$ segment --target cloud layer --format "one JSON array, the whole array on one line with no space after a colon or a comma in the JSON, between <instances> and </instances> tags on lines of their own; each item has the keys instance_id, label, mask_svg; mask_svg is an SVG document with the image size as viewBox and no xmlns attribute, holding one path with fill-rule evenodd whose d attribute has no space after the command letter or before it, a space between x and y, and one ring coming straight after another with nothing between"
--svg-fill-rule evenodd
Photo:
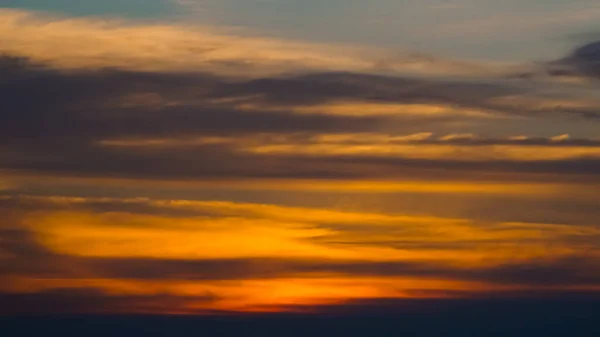
<instances>
[{"instance_id":1,"label":"cloud layer","mask_svg":"<svg viewBox=\"0 0 600 337\"><path fill-rule=\"evenodd\" d=\"M597 199L600 180L600 102L597 97L598 42L590 42L558 60L541 64L512 66L451 60L418 54L394 57L387 51L263 38L197 26L51 17L23 11L0 10L0 200L0 302L17 304L0 307L0 313L43 313L55 310L51 303L61 303L64 312L204 314L225 311L342 311L365 307L402 307L400 299L529 298L533 290L541 297L598 296L600 255Z\"/></svg>"},{"instance_id":2,"label":"cloud layer","mask_svg":"<svg viewBox=\"0 0 600 337\"><path fill-rule=\"evenodd\" d=\"M3 217L1 254L4 262L1 276L5 281L2 291L21 295L11 295L23 308L32 305L44 311L46 301L56 298L72 310L77 303L85 303L91 298L104 298L95 311L108 310L146 312L160 311L162 301L167 301L164 310L200 313L204 310L262 310L262 306L324 304L351 298L455 297L454 290L469 296L490 296L499 291L545 290L551 293L557 291L596 291L600 285L600 276L594 267L600 257L596 244L600 231L597 227L530 223L490 223L461 219L355 212L210 201L44 197L20 197L2 198ZM55 290L61 288L80 289L84 292Z\"/></svg>"}]
</instances>

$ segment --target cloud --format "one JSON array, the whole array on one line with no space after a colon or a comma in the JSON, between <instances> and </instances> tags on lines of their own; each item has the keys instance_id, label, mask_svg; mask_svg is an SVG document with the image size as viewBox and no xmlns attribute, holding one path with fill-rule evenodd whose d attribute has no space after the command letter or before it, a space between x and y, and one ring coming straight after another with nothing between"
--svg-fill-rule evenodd
<instances>
[{"instance_id":1,"label":"cloud","mask_svg":"<svg viewBox=\"0 0 600 337\"><path fill-rule=\"evenodd\" d=\"M2 82L5 98L3 102L3 132L6 140L31 137L30 141L43 137L47 140L68 140L72 138L98 138L121 134L134 135L185 135L190 133L211 134L226 132L315 131L322 129L348 129L361 130L378 121L372 118L337 118L333 116L303 116L290 114L283 111L260 111L250 114L226 105L212 104L210 100L220 88L229 86L222 79L200 75L195 76L152 73L129 73L105 71L69 74L47 69L37 69L28 65L14 67L12 58L5 59L6 66ZM161 98L166 104L154 104L150 107L144 103L144 97L139 105L130 100L141 95L153 95ZM32 96L39 98L34 102L28 98ZM52 86L53 90L47 91L48 85ZM152 110L153 114L143 114Z\"/></svg>"},{"instance_id":2,"label":"cloud","mask_svg":"<svg viewBox=\"0 0 600 337\"><path fill-rule=\"evenodd\" d=\"M527 292L515 291L505 291L473 298L419 299L376 298L353 300L331 306L313 307L314 311L323 314L336 314L349 322L348 318L357 317L364 319L374 318L381 323L387 317L398 324L396 328L392 322L385 326L389 328L394 327L394 331L401 329L409 329L409 333L430 336L435 336L455 330L454 324L459 324L461 328L468 325L471 331L475 330L481 333L488 333L491 324L495 332L510 334L524 333L524 327L528 327L528 333L531 335L548 328L549 323L557 328L547 331L560 331L556 336L577 331L584 334L594 328L593 320L589 319L598 308L598 292L580 291L549 292L532 290ZM443 317L438 325L430 326L439 317ZM360 326L349 328L349 331L356 331ZM398 321L398 317L408 317L407 320ZM565 307L578 309L565 311ZM564 322L573 322L564 326ZM556 325L550 322L561 322Z\"/></svg>"},{"instance_id":3,"label":"cloud","mask_svg":"<svg viewBox=\"0 0 600 337\"><path fill-rule=\"evenodd\" d=\"M472 134L462 135L451 135L440 137L437 142L433 141L412 142L394 141L394 137L382 135L370 142L361 135L354 135L348 142L334 140L328 142L326 137L316 137L312 141L304 142L296 142L274 141L263 144L251 145L247 147L246 151L262 154L272 154L276 155L285 154L320 156L372 156L393 157L409 159L452 159L466 161L491 161L498 160L521 161L545 161L581 158L594 159L600 158L600 142L593 140L585 140L571 142L563 135L548 139L526 140L476 140ZM579 143L583 146L573 146ZM559 146L566 143L568 146Z\"/></svg>"},{"instance_id":4,"label":"cloud","mask_svg":"<svg viewBox=\"0 0 600 337\"><path fill-rule=\"evenodd\" d=\"M60 312L110 313L205 313L214 310L270 311L291 309L290 305L325 306L353 299L404 297L429 298L502 296L497 293L511 289L516 298L526 297L525 289L544 289L549 297L566 290L594 291L600 284L600 275L596 272L599 254L594 245L600 234L594 226L523 223L492 223L461 219L382 213L356 212L218 201L162 200L145 199L3 196L1 202L0 256L4 264L1 273L3 297L16 304L4 312L45 312L50 302L62 305Z\"/></svg>"},{"instance_id":5,"label":"cloud","mask_svg":"<svg viewBox=\"0 0 600 337\"><path fill-rule=\"evenodd\" d=\"M429 171L444 166L443 174L458 180L463 170L503 171L514 179L519 172L574 173L588 176L596 170L594 140L584 139L563 140L550 144L539 137L519 141L486 139L434 141L430 139L408 145L399 143L398 136L453 129L455 125L479 125L490 122L489 118L469 115L469 109L483 108L487 101L514 91L511 87L447 81L440 82L356 74L329 73L233 81L207 74L183 74L148 72L102 71L62 71L33 64L26 59L6 57L1 66L3 95L0 131L7 151L2 154L2 169L35 172L40 174L187 180L214 178L360 179L398 177L410 180L430 179ZM326 138L353 134L355 139L365 139L359 147L354 140L326 144ZM356 115L336 112L336 107L351 111L369 111ZM393 107L381 114L372 106ZM561 179L583 179L562 174ZM330 147L316 152L314 146ZM366 149L367 153L360 153L360 146Z\"/></svg>"},{"instance_id":6,"label":"cloud","mask_svg":"<svg viewBox=\"0 0 600 337\"><path fill-rule=\"evenodd\" d=\"M208 294L204 296L179 296L167 294L145 295L114 295L106 293L100 289L81 289L57 288L33 293L0 293L0 302L6 305L0 305L0 313L5 315L40 314L115 314L122 313L133 314L163 314L167 313L176 314L184 314L201 313L201 311L185 307L200 304L206 304L216 300L215 296Z\"/></svg>"},{"instance_id":7,"label":"cloud","mask_svg":"<svg viewBox=\"0 0 600 337\"><path fill-rule=\"evenodd\" d=\"M596 86L593 80L600 78L600 41L592 41L573 49L570 54L560 59L544 63L544 71L550 76L559 79L565 79L569 81L581 84L587 83ZM597 117L597 113L592 115Z\"/></svg>"},{"instance_id":8,"label":"cloud","mask_svg":"<svg viewBox=\"0 0 600 337\"><path fill-rule=\"evenodd\" d=\"M57 18L22 11L4 10L1 13L3 23L0 27L0 36L4 42L2 50L7 53L24 54L37 61L47 61L60 67L75 68L86 68L123 67L136 70L208 70L238 76L244 73L249 74L279 73L287 70L309 68L335 69L340 66L365 68L369 64L357 57L348 57L333 48L323 47L319 49L312 45L259 38L243 38L220 33L208 28L197 28L159 24L153 25L133 24L116 20Z\"/></svg>"},{"instance_id":9,"label":"cloud","mask_svg":"<svg viewBox=\"0 0 600 337\"><path fill-rule=\"evenodd\" d=\"M479 289L466 290L462 295L493 293L497 291L490 285L519 287L523 288L536 287L550 292L568 288L578 288L600 289L600 274L593 267L600 261L596 258L577 256L559 259L535 259L495 266L465 267L449 265L442 262L392 261L388 262L374 261L369 262L348 260L337 261L329 260L302 260L278 258L266 259L221 259L189 260L133 259L89 259L86 264L94 269L98 275L111 278L142 279L212 280L272 279L290 277L305 277L309 278L313 275L328 275L328 277L384 277L401 284L401 279L450 280L458 282L478 282L489 285Z\"/></svg>"},{"instance_id":10,"label":"cloud","mask_svg":"<svg viewBox=\"0 0 600 337\"><path fill-rule=\"evenodd\" d=\"M566 66L568 70L585 77L596 78L600 78L600 41L594 41L576 48L570 55L563 59L556 62L558 66Z\"/></svg>"},{"instance_id":11,"label":"cloud","mask_svg":"<svg viewBox=\"0 0 600 337\"><path fill-rule=\"evenodd\" d=\"M94 18L66 18L19 10L1 9L0 14L0 39L3 43L0 52L27 56L37 62L46 62L60 68L119 68L141 71L194 71L207 72L234 77L258 77L289 72L320 71L361 71L374 72L383 71L408 74L482 76L500 74L505 71L503 67L492 64L441 59L418 55L395 55L387 51L348 46L300 42L246 35L215 27L156 23L152 24L129 21Z\"/></svg>"},{"instance_id":12,"label":"cloud","mask_svg":"<svg viewBox=\"0 0 600 337\"><path fill-rule=\"evenodd\" d=\"M32 257L60 254L84 257L170 258L175 259L241 258L245 257L262 258L286 257L300 259L321 258L343 260L358 258L374 261L387 261L410 259L425 261L444 252L444 259L460 261L466 266L483 257L512 260L517 259L504 249L518 241L522 250L519 258L553 255L561 256L570 250L569 245L587 245L600 234L594 227L569 225L524 223L488 223L462 219L396 214L340 211L321 209L210 201L88 198L24 197L3 199L2 206L23 213L18 219L23 227L35 233L35 240L19 230L16 237L6 231L8 247L25 247L27 252L37 252ZM158 240L169 240L177 242L177 246L160 247L155 244ZM252 242L244 242L246 237L253 237ZM33 242L38 242L47 248L43 249ZM558 245L552 249L547 248L553 243Z\"/></svg>"},{"instance_id":13,"label":"cloud","mask_svg":"<svg viewBox=\"0 0 600 337\"><path fill-rule=\"evenodd\" d=\"M458 282L466 282L463 296L489 293L493 295L496 291L494 285L522 288L535 287L546 290L550 293L568 288L578 289L585 288L594 289L600 286L600 275L594 267L598 262L598 256L577 255L554 258L549 257L500 262L488 261L488 264L474 266L460 265L436 258L425 260L378 261L343 259L303 259L278 257L264 258L237 258L191 259L116 257L76 257L65 255L57 255L48 251L36 256L46 258L42 260L23 250L23 246L15 246L17 250L13 249L15 261L19 261L22 267L4 268L4 273L47 280L46 286L52 287L51 279L64 283L68 279L86 284L85 280L93 278L101 280L175 281L179 282L190 281L212 281L302 278L310 279L318 276L329 278L344 277L361 278L372 278L401 285L407 280L416 279L422 280L422 287L426 287L428 280L433 281L450 280ZM419 291L419 285L408 283L409 290ZM469 288L469 282L479 282L479 288ZM107 281L102 281L108 289L111 290L111 283ZM20 241L21 245L31 245L24 242ZM54 273L47 272L53 267ZM498 241L489 243L499 245ZM228 295L225 288L223 296ZM64 262L61 270L61 258ZM6 234L1 237L6 240Z\"/></svg>"},{"instance_id":14,"label":"cloud","mask_svg":"<svg viewBox=\"0 0 600 337\"><path fill-rule=\"evenodd\" d=\"M467 296L541 288L550 292L598 289L599 229L593 221L595 192L600 181L600 144L595 131L599 105L592 84L513 79L487 65L441 59L420 54L386 58L379 51L301 43L215 32L212 28L50 17L25 12L1 10L0 15L0 51L12 55L0 58L0 258L1 298L17 303L18 313L34 307L43 312L56 302L68 312L204 313L208 310L270 311L369 299ZM316 200L295 207L297 195L313 197L323 191L322 197L375 193L390 205L407 202L438 204L439 212L421 211L407 203L383 210L315 208ZM578 76L595 77L593 43L555 64ZM114 195L144 194L131 186L151 188L161 199L135 198L41 197L43 193L102 195L107 184L118 186ZM191 197L218 190L204 201L165 197L168 188L187 189ZM276 204L261 203L269 193ZM287 199L274 196L294 191ZM484 203L494 201L494 212ZM88 187L66 188L81 183Z\"/></svg>"}]
</instances>

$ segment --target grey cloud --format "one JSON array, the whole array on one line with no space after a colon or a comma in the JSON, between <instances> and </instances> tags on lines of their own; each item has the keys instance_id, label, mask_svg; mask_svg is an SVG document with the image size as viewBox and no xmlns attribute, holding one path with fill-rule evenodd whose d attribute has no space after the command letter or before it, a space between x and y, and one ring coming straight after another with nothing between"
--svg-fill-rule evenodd
<instances>
[{"instance_id":1,"label":"grey cloud","mask_svg":"<svg viewBox=\"0 0 600 337\"><path fill-rule=\"evenodd\" d=\"M189 75L150 73L132 73L106 70L102 71L66 73L21 63L10 58L1 62L10 64L2 69L0 84L2 96L0 111L2 138L6 141L31 142L37 140L39 145L45 143L77 140L84 141L98 140L107 137L127 136L131 137L140 136L155 137L250 132L279 132L363 130L373 127L377 120L372 118L345 118L330 116L293 115L285 112L260 112L250 113L239 111L232 107L218 107L207 104L207 100L217 97L212 93L229 84L218 78L201 74ZM135 94L155 94L168 102L184 101L184 105L119 107L119 101Z\"/></svg>"},{"instance_id":2,"label":"grey cloud","mask_svg":"<svg viewBox=\"0 0 600 337\"><path fill-rule=\"evenodd\" d=\"M290 78L270 78L254 80L229 87L217 94L226 96L252 93L261 95L270 102L284 104L313 104L342 99L355 99L388 102L415 103L444 103L468 106L474 102L481 102L489 98L522 92L520 89L509 86L483 82L469 82L430 80L406 77L398 77L336 72L338 73L320 73L304 75Z\"/></svg>"},{"instance_id":3,"label":"grey cloud","mask_svg":"<svg viewBox=\"0 0 600 337\"><path fill-rule=\"evenodd\" d=\"M145 279L215 280L229 280L273 278L324 273L332 273L350 276L414 277L420 278L465 280L510 285L549 286L600 286L600 274L595 267L600 261L582 255L561 259L533 260L520 263L516 262L498 266L471 268L450 267L440 262L416 262L412 261L388 262L335 261L320 260L316 261L287 259L235 259L189 260L133 259L90 258L85 261L86 265L93 269L97 275L114 278Z\"/></svg>"},{"instance_id":4,"label":"grey cloud","mask_svg":"<svg viewBox=\"0 0 600 337\"><path fill-rule=\"evenodd\" d=\"M110 295L100 289L92 288L59 288L30 293L0 293L0 314L6 315L25 314L29 315L42 314L81 314L156 313L162 313L166 310L180 310L190 303L211 303L219 298L211 293L204 296L179 296L167 294L145 295Z\"/></svg>"},{"instance_id":5,"label":"grey cloud","mask_svg":"<svg viewBox=\"0 0 600 337\"><path fill-rule=\"evenodd\" d=\"M596 78L600 78L600 41L594 41L577 48L567 57L562 60L558 61L558 65L562 65L571 67L571 69L562 70L567 72L570 70L575 73L588 77ZM560 72L560 69L556 70Z\"/></svg>"},{"instance_id":6,"label":"grey cloud","mask_svg":"<svg viewBox=\"0 0 600 337\"><path fill-rule=\"evenodd\" d=\"M5 57L0 62L0 137L2 150L0 168L58 175L178 179L231 178L332 178L397 177L405 179L432 179L437 176L456 178L472 177L474 171L503 172L514 178L521 172L563 174L560 179L587 180L598 172L598 161L586 158L562 162L503 163L469 163L457 161L429 161L400 158L314 158L290 155L268 156L244 153L227 144L209 144L165 150L116 149L101 146L97 142L109 138L143 138L251 135L260 133L287 134L349 133L372 132L393 124L396 133L420 132L425 128L464 121L464 116L447 116L436 118L373 116L363 117L293 114L286 107L323 103L337 99L358 99L377 102L432 103L453 104L457 106L485 107L492 98L518 92L522 89L505 85L412 79L348 73L325 73L232 82L212 75L202 74L148 73L113 70L85 71L60 71L33 64L24 59ZM280 111L243 111L228 103L212 104L212 100L234 98L255 95L259 100L282 107ZM134 95L156 95L158 102L145 102L146 96L137 97L141 102L123 106L122 101ZM592 146L574 139L563 144ZM524 145L544 142L538 139L519 142ZM463 142L457 145L486 144L481 141ZM573 179L568 174L579 175Z\"/></svg>"},{"instance_id":7,"label":"grey cloud","mask_svg":"<svg viewBox=\"0 0 600 337\"><path fill-rule=\"evenodd\" d=\"M96 147L78 148L76 144L74 148L65 147L54 153L41 149L15 153L12 157L5 154L5 168L60 175L74 174L79 176L124 177L144 179L184 179L231 178L312 178L319 179L400 178L404 180L429 180L512 181L575 182L597 183L600 161L594 158L577 158L561 160L517 161L502 160L488 161L477 161L414 159L399 157L367 156L348 156L330 155L317 157L306 155L256 155L236 153L235 149L222 145L210 145L177 149L138 151L131 149L112 150Z\"/></svg>"},{"instance_id":8,"label":"grey cloud","mask_svg":"<svg viewBox=\"0 0 600 337\"><path fill-rule=\"evenodd\" d=\"M568 290L564 291L554 290L534 290L520 291L501 291L476 295L450 292L443 294L446 298L435 298L435 292L420 294L431 296L427 298L378 298L350 300L340 304L305 307L321 314L343 317L350 323L349 317L356 317L358 322L371 318L376 318L378 322L385 324L382 328L389 328L398 325L393 331L400 329L408 330L408 334L430 336L447 335L448 331L460 331L456 336L463 335L467 331L478 331L472 335L502 336L507 335L550 336L562 336L572 334L585 336L590 332L599 330L596 323L597 312L600 308L600 293L596 291ZM363 328L366 335L372 326L365 327L356 323L347 331L356 331ZM391 321L382 320L388 317Z\"/></svg>"},{"instance_id":9,"label":"grey cloud","mask_svg":"<svg viewBox=\"0 0 600 337\"><path fill-rule=\"evenodd\" d=\"M13 275L18 275L45 278L58 278L68 276L84 277L90 275L81 265L77 259L69 256L54 253L37 242L33 234L28 230L21 228L10 228L8 229L0 229L0 251L4 256L0 270L0 276Z\"/></svg>"},{"instance_id":10,"label":"grey cloud","mask_svg":"<svg viewBox=\"0 0 600 337\"><path fill-rule=\"evenodd\" d=\"M600 78L600 40L594 39L591 33L587 42L576 47L565 57L551 61L539 63L540 68L534 70L518 72L507 77L514 79L529 80L535 79L540 75L546 75L559 78L575 78L579 77L590 78Z\"/></svg>"},{"instance_id":11,"label":"grey cloud","mask_svg":"<svg viewBox=\"0 0 600 337\"><path fill-rule=\"evenodd\" d=\"M517 161L504 160L484 161L466 161L446 159L442 160L426 159L409 159L400 157L330 156L326 162L336 163L342 168L349 168L360 166L365 172L369 166L382 177L399 177L407 179L436 181L453 180L466 180L474 182L481 181L512 181L582 183L595 184L599 182L600 160L593 158L580 158L561 160ZM428 170L438 171L433 175Z\"/></svg>"}]
</instances>

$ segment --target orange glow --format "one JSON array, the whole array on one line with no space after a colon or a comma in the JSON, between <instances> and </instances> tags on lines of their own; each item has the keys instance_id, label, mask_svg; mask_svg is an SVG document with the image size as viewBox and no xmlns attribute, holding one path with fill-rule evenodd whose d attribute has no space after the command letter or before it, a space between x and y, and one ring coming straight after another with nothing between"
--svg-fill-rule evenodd
<instances>
[{"instance_id":1,"label":"orange glow","mask_svg":"<svg viewBox=\"0 0 600 337\"><path fill-rule=\"evenodd\" d=\"M122 212L95 213L85 212L57 212L39 213L30 217L26 221L42 243L53 251L81 256L112 257L154 257L187 259L284 257L295 258L357 259L369 261L422 260L446 261L450 263L479 264L483 261L522 258L550 255L560 256L572 252L567 245L556 244L566 237L580 237L600 235L600 231L594 228L547 224L515 223L481 224L468 220L386 214L351 212L254 204L239 204L228 202L156 201L142 199L114 199L48 198L47 201L65 205L84 205L93 201L117 202L125 206L138 204L152 206L166 211L189 210L212 215L181 217L133 214ZM396 241L418 243L427 242L445 245L449 248L395 248L384 243ZM521 255L512 258L511 246L513 241L520 241ZM454 249L466 241L470 243L469 251ZM344 245L329 244L330 241L344 242ZM364 242L382 242L379 246ZM369 224L369 229L362 229L363 224Z\"/></svg>"},{"instance_id":2,"label":"orange glow","mask_svg":"<svg viewBox=\"0 0 600 337\"><path fill-rule=\"evenodd\" d=\"M527 290L524 286L507 286L473 282L445 280L398 278L341 278L325 275L321 278L286 278L265 280L215 281L204 281L194 282L177 280L157 281L101 279L46 279L14 278L2 286L2 290L18 293L29 293L57 288L87 289L91 287L103 290L107 296L158 296L167 294L189 300L182 300L181 306L162 305L158 302L144 301L145 305L133 309L138 313L155 312L177 314L195 314L212 311L249 312L276 312L294 310L332 304L337 304L356 299L399 298L452 298L457 296L456 292L471 296L476 296L492 292ZM208 294L219 294L213 301L205 302L194 299ZM574 286L566 288L573 290L600 290L597 286ZM546 286L535 290L566 290L562 287Z\"/></svg>"},{"instance_id":3,"label":"orange glow","mask_svg":"<svg viewBox=\"0 0 600 337\"><path fill-rule=\"evenodd\" d=\"M367 179L353 180L338 179L334 180L300 179L254 179L250 180L234 179L188 180L154 180L138 179L58 176L28 174L27 172L4 172L11 180L13 186L34 182L42 186L83 186L91 188L101 186L122 186L142 188L159 188L173 190L195 190L205 188L217 188L223 190L238 191L297 191L320 192L382 193L406 192L410 193L469 194L484 194L513 195L539 197L545 195L553 195L568 190L575 190L579 193L595 195L596 185L539 183L535 182L503 182L499 183L487 181L470 182L466 181L435 181L413 180L371 180Z\"/></svg>"},{"instance_id":4,"label":"orange glow","mask_svg":"<svg viewBox=\"0 0 600 337\"><path fill-rule=\"evenodd\" d=\"M256 312L274 311L295 306L314 306L339 303L353 299L435 297L454 295L439 295L447 291L466 291L475 294L482 292L518 289L514 287L508 287L472 282L401 278L342 278L324 275L320 278L285 278L264 280L216 281L205 281L195 282L174 280L164 281L121 280L107 279L39 279L17 278L6 284L2 289L20 293L25 293L62 287L86 289L92 287L103 290L108 296L152 296L158 294L169 294L191 299L184 308L167 308L173 311L178 310L191 313L213 310ZM218 298L208 303L194 303L194 298L210 293L219 294ZM432 291L432 295L427 295L427 291Z\"/></svg>"},{"instance_id":5,"label":"orange glow","mask_svg":"<svg viewBox=\"0 0 600 337\"><path fill-rule=\"evenodd\" d=\"M37 243L60 257L55 264L65 272L65 277L30 277L16 275L3 279L2 290L17 293L32 293L60 288L100 290L105 297L119 300L111 312L127 312L189 314L207 313L211 311L262 312L303 310L360 299L415 298L473 296L500 291L523 291L533 286L462 279L474 270L529 262L536 259L549 261L570 257L580 249L579 241L600 239L600 229L584 226L514 222L487 223L464 219L295 207L222 201L209 201L100 198L38 197L22 196L20 201L32 205L46 205L49 210L32 212L23 218L22 223L34 236ZM156 260L165 265L178 261L190 261L240 259L257 262L249 265L233 278L220 270L194 281L194 272L203 272L202 267L189 266L170 276L160 277L160 269L148 280L127 276L103 277L104 269L124 259L142 259L148 263ZM432 264L440 270L454 270L446 274L418 276L419 264L426 268ZM365 270L364 266L376 263L399 263L398 275L388 274L386 264ZM99 259L108 265L99 269L86 265L87 259ZM259 261L270 258L280 261L272 265ZM294 269L298 263L316 267ZM407 274L402 276L403 264L408 264ZM355 274L353 264L363 271ZM265 274L252 274L262 270L271 271ZM411 268L417 268L417 274L411 275ZM328 263L337 266L329 270ZM165 296L170 301L162 305ZM110 206L120 210L103 209ZM76 258L72 262L63 258ZM137 209L149 210L141 213Z\"/></svg>"},{"instance_id":6,"label":"orange glow","mask_svg":"<svg viewBox=\"0 0 600 337\"><path fill-rule=\"evenodd\" d=\"M441 1L382 1L371 10L358 6L282 6L260 5L225 14L242 0L153 0L137 9L143 1L77 6L77 0L37 1L0 10L0 303L0 314L141 314L206 315L296 312L344 314L402 308L420 310L432 303L466 303L473 299L569 299L587 293L600 300L600 100L600 41L590 42L559 55L565 41L543 47L533 36L578 36L563 30L588 27L594 20L583 7L555 3L544 13L530 5L515 17L497 5L433 4ZM503 28L469 42L451 35L464 28ZM580 10L587 22L575 25L576 14L562 25L559 10ZM459 22L472 14L489 15L499 13L490 26L477 21ZM517 30L504 24L532 25L529 36L515 38ZM402 23L392 35L384 35L389 20ZM326 25L334 18L336 29L317 36ZM432 27L432 16L439 25L429 32L407 26ZM297 31L298 23L315 24L305 33ZM519 59L543 50L545 56L523 61ZM401 20L401 13L429 20ZM343 29L348 25L358 28L356 37ZM487 313L502 321L508 317L491 310ZM436 54L412 49L419 45Z\"/></svg>"}]
</instances>

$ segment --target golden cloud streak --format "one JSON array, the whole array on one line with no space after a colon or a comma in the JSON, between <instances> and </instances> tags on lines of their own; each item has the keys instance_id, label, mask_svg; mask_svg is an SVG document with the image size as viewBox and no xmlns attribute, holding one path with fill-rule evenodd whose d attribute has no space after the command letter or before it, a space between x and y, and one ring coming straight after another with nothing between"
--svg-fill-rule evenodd
<instances>
[{"instance_id":1,"label":"golden cloud streak","mask_svg":"<svg viewBox=\"0 0 600 337\"><path fill-rule=\"evenodd\" d=\"M97 213L83 210L40 212L28 216L25 222L33 230L44 245L59 253L83 256L108 257L142 257L189 259L289 257L376 261L415 260L443 260L450 263L469 264L510 259L529 259L535 257L560 255L573 253L566 238L593 236L600 235L600 230L588 227L548 224L514 223L483 224L469 220L403 215L340 211L255 204L239 204L230 202L168 201L154 201L143 199L108 199L36 198L28 200L71 206L99 203L113 203L127 205L147 205L166 210L192 210L204 215L179 216L136 214L120 211ZM449 248L395 248L385 243L396 241L417 244L426 242L432 244L446 244ZM521 250L519 257L512 256L512 248L516 244ZM466 242L470 243L469 250L457 249ZM327 243L330 241L344 242L344 245Z\"/></svg>"},{"instance_id":2,"label":"golden cloud streak","mask_svg":"<svg viewBox=\"0 0 600 337\"><path fill-rule=\"evenodd\" d=\"M443 269L469 271L545 259L550 261L572 256L581 251L582 239L591 240L600 236L600 229L593 227L553 224L502 222L492 223L461 219L401 214L365 212L220 201L166 200L142 198L100 198L19 196L19 203L37 210L24 213L21 224L33 233L38 243L63 257L75 258L73 265L61 263L76 276L32 276L15 274L2 277L1 291L23 294L55 289L98 289L105 298L134 296L130 306L115 308L99 308L110 311L200 314L215 310L241 312L264 312L298 310L362 299L393 298L439 298L488 294L503 291L519 291L531 289L532 285L462 279L458 276L410 276L353 274L352 263L406 263L425 264L434 262ZM189 279L169 275L149 279L102 277L102 271L85 264L86 259L106 259L114 262L129 259L159 260L165 263L179 261L270 258L283 261L281 273L265 277L249 275L235 280ZM286 270L285 262L303 261L318 264L338 263L342 268L311 271ZM536 286L536 290L597 289L592 286L549 286ZM166 294L174 298L172 302L161 304L157 297ZM409 244L403 247L389 246L395 242ZM207 294L211 294L210 301L201 301ZM135 296L144 299L135 304Z\"/></svg>"},{"instance_id":3,"label":"golden cloud streak","mask_svg":"<svg viewBox=\"0 0 600 337\"><path fill-rule=\"evenodd\" d=\"M171 307L163 306L163 312L171 312L192 314L215 310L247 312L272 312L293 310L292 306L313 306L342 303L354 299L393 298L406 298L415 297L414 293L421 292L420 298L428 297L427 292L432 290L436 298L444 297L443 292L450 294L454 291L467 291L475 294L495 291L519 289L514 286L501 286L475 282L405 278L281 278L269 280L213 281L192 282L177 280L160 280L156 281L101 279L44 279L17 277L10 280L2 289L17 293L29 293L57 288L84 289L94 288L103 290L108 295L142 295L169 294L191 298L208 294L218 294L219 296L214 302L193 304L193 300L184 307Z\"/></svg>"},{"instance_id":4,"label":"golden cloud streak","mask_svg":"<svg viewBox=\"0 0 600 337\"><path fill-rule=\"evenodd\" d=\"M492 119L509 118L488 110L469 108L448 105L434 104L415 104L393 103L377 103L358 101L341 101L322 104L306 106L276 106L253 103L243 103L235 106L239 109L249 111L289 111L301 114L320 114L350 116L409 116L428 117L451 116L459 116Z\"/></svg>"},{"instance_id":5,"label":"golden cloud streak","mask_svg":"<svg viewBox=\"0 0 600 337\"><path fill-rule=\"evenodd\" d=\"M86 18L82 19L43 16L29 12L13 10L0 10L0 38L2 51L26 56L38 61L48 62L59 67L74 68L92 68L115 67L139 70L208 70L239 75L245 72L276 73L296 68L321 68L325 69L364 68L369 66L357 53L341 47L337 48L256 37L247 37L224 34L213 28L155 24L144 24L121 21ZM344 52L354 56L345 56Z\"/></svg>"},{"instance_id":6,"label":"golden cloud streak","mask_svg":"<svg viewBox=\"0 0 600 337\"><path fill-rule=\"evenodd\" d=\"M259 178L253 179L201 179L189 180L130 178L84 177L42 174L17 171L7 172L11 179L11 183L16 187L33 185L47 188L82 187L95 189L99 186L108 187L123 187L158 190L185 191L203 189L218 189L226 191L301 191L326 193L331 192L366 193L400 193L473 194L480 194L487 195L491 194L529 196L533 197L557 195L569 190L574 197L586 197L595 195L596 191L594 186L575 184L561 184L529 182L455 181L407 180L396 179L382 180L358 179L354 180L342 179L331 180Z\"/></svg>"},{"instance_id":7,"label":"golden cloud streak","mask_svg":"<svg viewBox=\"0 0 600 337\"><path fill-rule=\"evenodd\" d=\"M46 62L61 68L121 68L137 70L172 71L205 71L231 76L261 76L308 69L328 71L378 71L385 70L393 72L438 75L459 74L465 76L487 76L506 72L506 65L491 64L415 57L411 55L389 57L390 52L361 47L299 42L238 34L230 29L213 27L141 22L95 18L66 18L19 10L0 9L0 52L24 56L39 62Z\"/></svg>"},{"instance_id":8,"label":"golden cloud streak","mask_svg":"<svg viewBox=\"0 0 600 337\"><path fill-rule=\"evenodd\" d=\"M576 146L562 143L571 139L567 133L547 139L548 144L535 145L525 144L475 144L479 140L486 140L471 134L452 134L439 137L438 142L428 143L432 139L433 133L423 132L411 135L395 136L374 133L346 134L325 134L303 137L284 135L258 135L254 137L204 137L181 139L110 139L99 142L100 146L131 148L157 148L187 147L214 144L227 144L240 151L263 155L294 155L320 157L337 156L395 157L400 158L438 160L483 161L507 160L512 161L544 161L586 158L600 158L600 146ZM528 137L510 137L499 141L527 141ZM470 141L474 141L475 145L451 143L455 141Z\"/></svg>"},{"instance_id":9,"label":"golden cloud streak","mask_svg":"<svg viewBox=\"0 0 600 337\"><path fill-rule=\"evenodd\" d=\"M483 161L503 160L524 161L559 160L583 158L600 158L600 147L578 147L570 146L566 147L532 146L490 145L473 147L450 145L382 145L378 144L366 145L322 144L290 144L266 145L248 148L249 152L259 154L282 155L307 155L319 157L324 156L395 156L399 158L422 159L442 160Z\"/></svg>"}]
</instances>

